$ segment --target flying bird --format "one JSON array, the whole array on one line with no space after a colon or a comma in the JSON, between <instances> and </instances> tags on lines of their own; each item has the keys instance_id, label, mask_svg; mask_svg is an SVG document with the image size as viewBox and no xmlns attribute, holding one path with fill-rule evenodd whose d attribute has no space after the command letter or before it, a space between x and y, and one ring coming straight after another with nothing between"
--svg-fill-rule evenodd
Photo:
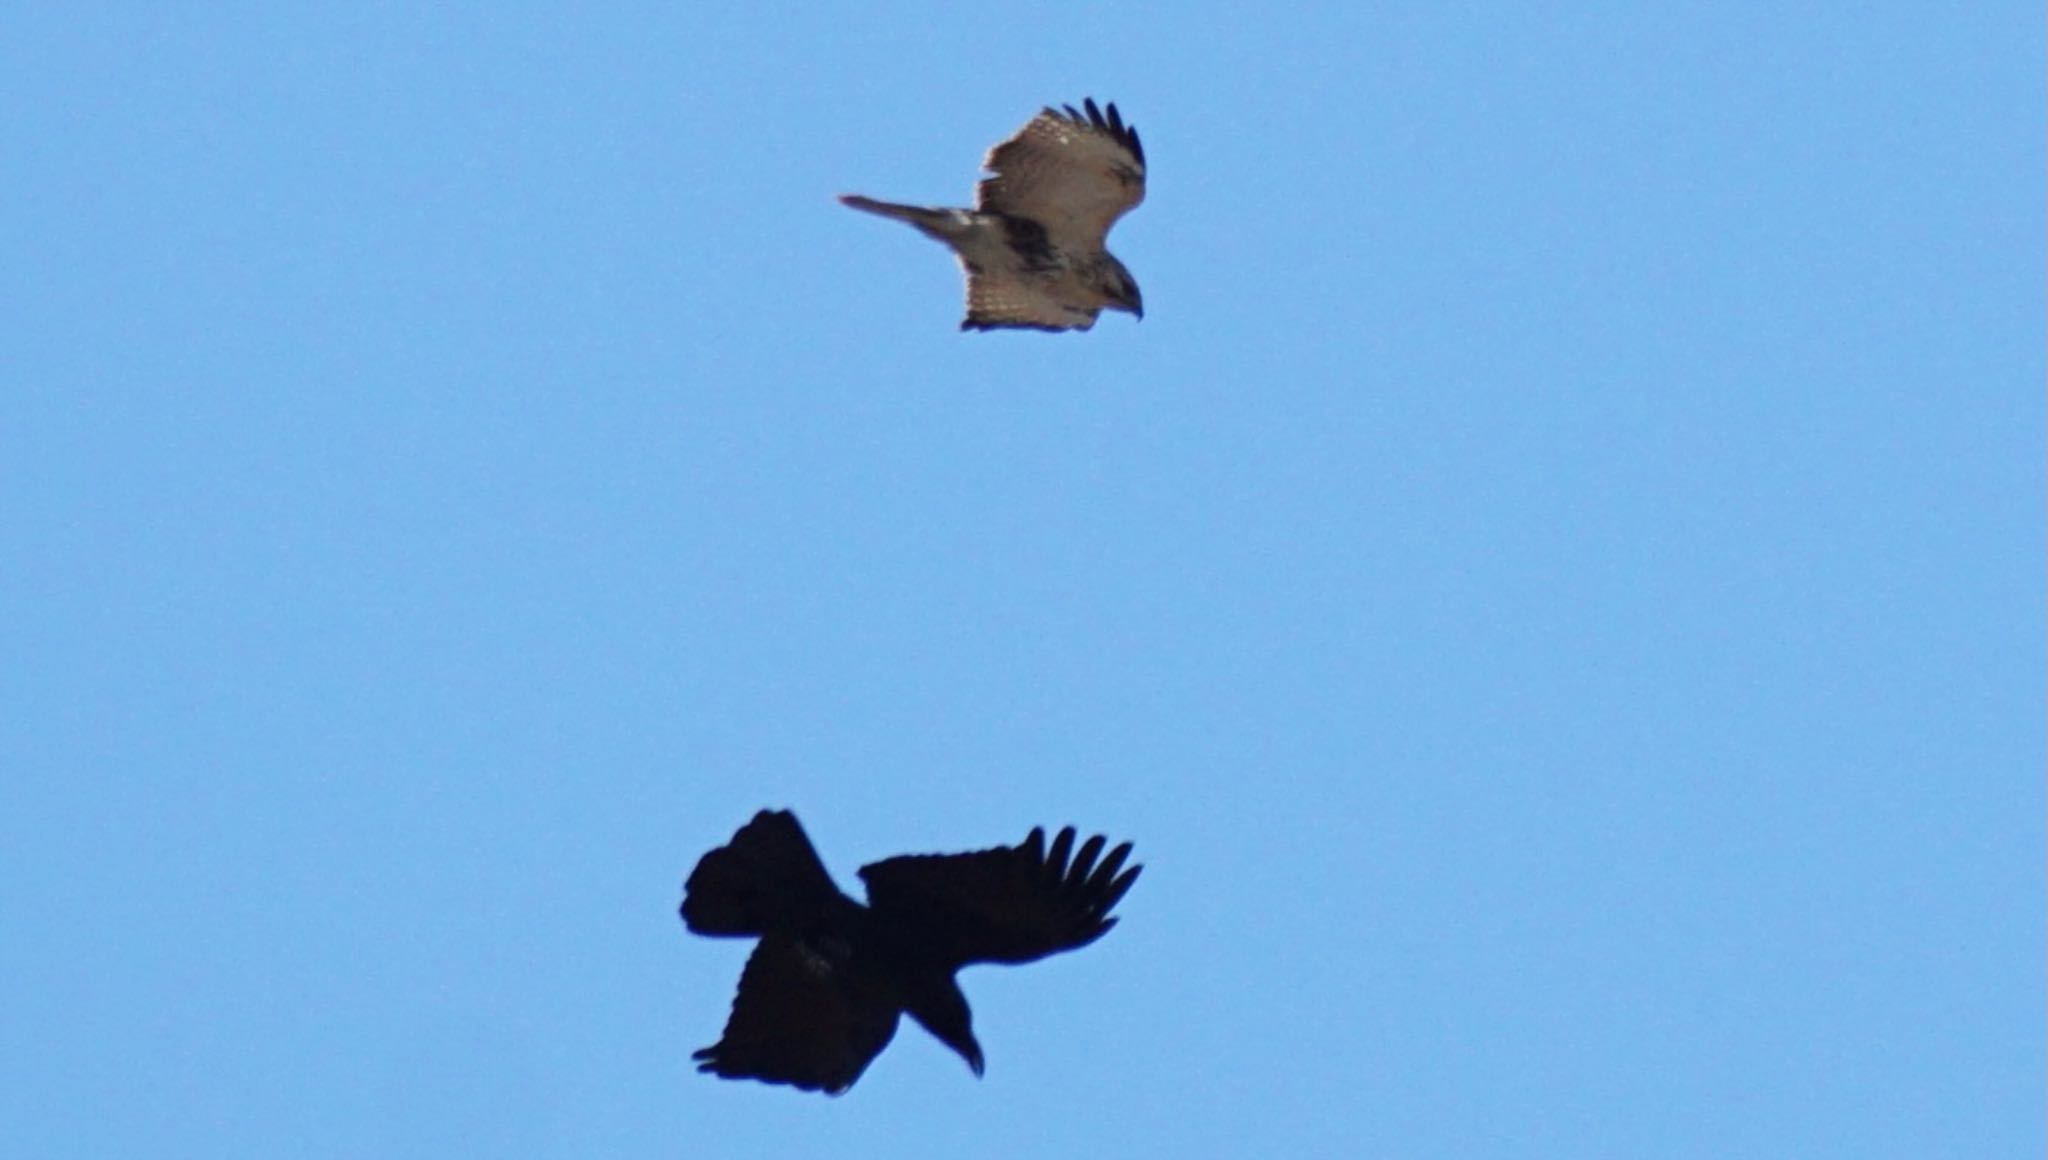
<instances>
[{"instance_id":1,"label":"flying bird","mask_svg":"<svg viewBox=\"0 0 2048 1160\"><path fill-rule=\"evenodd\" d=\"M1117 219L1144 200L1145 160L1136 128L1126 125L1113 102L1100 109L1091 97L1081 107L1046 108L1010 138L991 148L982 165L990 174L978 183L975 209L920 208L847 194L839 199L847 206L907 223L953 249L967 275L967 312L960 329L1031 328L1054 331L1091 328L1103 308L1127 311L1143 318L1142 296L1128 269L1105 248L1106 235Z\"/></svg>"},{"instance_id":2,"label":"flying bird","mask_svg":"<svg viewBox=\"0 0 2048 1160\"><path fill-rule=\"evenodd\" d=\"M1067 826L1047 845L1043 828L1034 828L1020 845L949 855L897 856L861 868L869 902L864 906L838 890L792 812L762 810L724 845L704 855L687 880L680 912L689 931L704 935L757 937L720 1042L693 1053L701 1072L839 1094L847 1090L889 1042L903 1012L960 1055L978 1077L985 1063L955 972L974 963L1023 963L1093 943L1117 924L1108 913L1132 886L1142 867L1123 867L1133 846L1124 842L1102 857L1106 839L1092 836L1075 849L1076 830Z\"/></svg>"}]
</instances>

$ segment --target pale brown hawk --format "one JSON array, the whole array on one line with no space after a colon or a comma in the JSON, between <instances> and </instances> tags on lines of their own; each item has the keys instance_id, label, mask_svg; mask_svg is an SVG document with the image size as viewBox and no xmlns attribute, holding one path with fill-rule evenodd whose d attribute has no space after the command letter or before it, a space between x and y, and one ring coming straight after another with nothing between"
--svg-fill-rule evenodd
<instances>
[{"instance_id":1,"label":"pale brown hawk","mask_svg":"<svg viewBox=\"0 0 2048 1160\"><path fill-rule=\"evenodd\" d=\"M1128 311L1142 319L1144 306L1137 284L1123 264L1105 248L1106 235L1117 219L1143 201L1146 180L1143 152L1137 130L1125 124L1113 102L1100 109L1091 98L1081 108L1045 109L1011 137L990 150L982 165L990 173L977 186L975 209L924 208L847 195L839 199L848 206L905 222L953 248L967 275L967 312L960 329L1033 328L1053 331L1090 329L1102 308Z\"/></svg>"}]
</instances>

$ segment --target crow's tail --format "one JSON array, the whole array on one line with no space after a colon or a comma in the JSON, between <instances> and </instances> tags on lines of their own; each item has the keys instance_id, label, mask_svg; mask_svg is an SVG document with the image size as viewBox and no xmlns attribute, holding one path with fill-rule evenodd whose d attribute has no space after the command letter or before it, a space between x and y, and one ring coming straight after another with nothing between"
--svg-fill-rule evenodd
<instances>
[{"instance_id":1,"label":"crow's tail","mask_svg":"<svg viewBox=\"0 0 2048 1160\"><path fill-rule=\"evenodd\" d=\"M705 854L687 880L681 914L689 930L700 934L750 936L803 927L841 897L793 813L763 810L737 832L729 843Z\"/></svg>"}]
</instances>

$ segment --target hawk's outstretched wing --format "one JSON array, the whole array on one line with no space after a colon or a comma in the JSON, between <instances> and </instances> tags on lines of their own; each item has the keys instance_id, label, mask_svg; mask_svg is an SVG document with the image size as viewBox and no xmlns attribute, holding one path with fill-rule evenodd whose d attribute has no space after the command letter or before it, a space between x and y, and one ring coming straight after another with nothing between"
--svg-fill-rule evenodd
<instances>
[{"instance_id":1,"label":"hawk's outstretched wing","mask_svg":"<svg viewBox=\"0 0 2048 1160\"><path fill-rule=\"evenodd\" d=\"M849 1088L892 1038L900 1015L895 1003L848 969L843 956L837 961L791 937L771 934L758 944L743 971L733 1008L719 1043L693 1053L701 1071L729 1078L748 1078L837 1094Z\"/></svg>"},{"instance_id":2,"label":"hawk's outstretched wing","mask_svg":"<svg viewBox=\"0 0 2048 1160\"><path fill-rule=\"evenodd\" d=\"M992 148L982 164L992 174L977 185L977 208L1041 222L1052 245L1065 251L1090 252L1102 249L1109 229L1118 218L1142 202L1145 191L1145 168L1142 146L1135 128L1126 126L1113 102L1104 111L1089 97L1081 110L1046 108L1013 136Z\"/></svg>"},{"instance_id":3,"label":"hawk's outstretched wing","mask_svg":"<svg viewBox=\"0 0 2048 1160\"><path fill-rule=\"evenodd\" d=\"M1122 868L1133 846L1121 843L1097 864L1107 840L1093 836L1074 851L1075 829L1066 827L1047 848L1043 828L1034 828L1021 845L954 855L901 856L868 865L860 870L874 912L914 918L921 940L944 961L958 965L976 962L1020 963L1084 946L1105 934L1117 921L1107 915L1138 877L1142 867Z\"/></svg>"}]
</instances>

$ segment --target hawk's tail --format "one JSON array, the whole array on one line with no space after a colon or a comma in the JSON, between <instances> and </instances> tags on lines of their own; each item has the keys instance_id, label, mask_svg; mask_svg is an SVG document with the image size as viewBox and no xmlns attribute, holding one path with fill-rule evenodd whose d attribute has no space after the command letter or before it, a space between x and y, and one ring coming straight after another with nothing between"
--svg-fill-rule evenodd
<instances>
[{"instance_id":1,"label":"hawk's tail","mask_svg":"<svg viewBox=\"0 0 2048 1160\"><path fill-rule=\"evenodd\" d=\"M796 818L787 811L763 811L738 831L727 845L714 849L702 858L686 882L681 914L691 932L709 935L761 935L772 929L788 929L806 924L840 895Z\"/></svg>"},{"instance_id":2,"label":"hawk's tail","mask_svg":"<svg viewBox=\"0 0 2048 1160\"><path fill-rule=\"evenodd\" d=\"M933 237L944 240L959 231L959 211L926 208L903 204L884 202L858 195L842 195L839 200L849 207L907 223Z\"/></svg>"}]
</instances>

